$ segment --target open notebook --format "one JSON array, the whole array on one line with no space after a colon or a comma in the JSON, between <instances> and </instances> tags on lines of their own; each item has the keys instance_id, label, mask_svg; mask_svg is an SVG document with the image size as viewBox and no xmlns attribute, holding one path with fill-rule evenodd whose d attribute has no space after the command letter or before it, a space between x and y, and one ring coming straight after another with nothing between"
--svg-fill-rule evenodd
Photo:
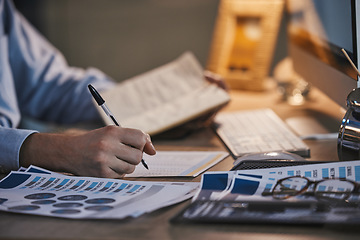
<instances>
[{"instance_id":1,"label":"open notebook","mask_svg":"<svg viewBox=\"0 0 360 240\"><path fill-rule=\"evenodd\" d=\"M202 68L192 53L186 52L177 59L167 64L140 75L121 82L111 89L101 93L111 111L123 127L127 127L140 129L152 135L157 134L190 121L224 105L230 100L229 93L213 84L208 83L204 77ZM113 124L100 108L97 107L106 124Z\"/></svg>"},{"instance_id":2,"label":"open notebook","mask_svg":"<svg viewBox=\"0 0 360 240\"><path fill-rule=\"evenodd\" d=\"M190 177L195 177L206 170L210 168L221 161L229 155L228 152L220 151L158 151L156 155L151 156L144 154L143 157L147 163L150 169L145 169L141 164L137 165L137 166L134 172L125 176L128 177Z\"/></svg>"}]
</instances>

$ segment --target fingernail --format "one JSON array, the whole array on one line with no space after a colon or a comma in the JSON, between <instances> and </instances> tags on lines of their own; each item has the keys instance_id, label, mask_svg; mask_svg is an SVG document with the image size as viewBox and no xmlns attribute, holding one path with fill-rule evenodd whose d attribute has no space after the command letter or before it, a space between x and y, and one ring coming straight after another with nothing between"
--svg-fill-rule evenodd
<instances>
[{"instance_id":1,"label":"fingernail","mask_svg":"<svg viewBox=\"0 0 360 240\"><path fill-rule=\"evenodd\" d=\"M156 152L156 150L153 144L152 143L151 141L150 144L150 145L152 149Z\"/></svg>"},{"instance_id":2,"label":"fingernail","mask_svg":"<svg viewBox=\"0 0 360 240\"><path fill-rule=\"evenodd\" d=\"M151 138L149 134L145 134L147 135L147 139L150 143L151 142Z\"/></svg>"}]
</instances>

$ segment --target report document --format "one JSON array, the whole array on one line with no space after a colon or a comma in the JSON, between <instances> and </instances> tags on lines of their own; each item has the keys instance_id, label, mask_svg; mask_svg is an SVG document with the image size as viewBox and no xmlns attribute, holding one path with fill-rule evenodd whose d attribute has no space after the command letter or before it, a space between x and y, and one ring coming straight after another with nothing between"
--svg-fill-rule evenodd
<instances>
[{"instance_id":1,"label":"report document","mask_svg":"<svg viewBox=\"0 0 360 240\"><path fill-rule=\"evenodd\" d=\"M205 79L202 67L191 52L186 52L177 59L162 66L145 73L126 80L117 84L114 88L101 92L101 94L117 120L125 127L141 129L151 135L157 134L186 123L223 106L230 101L230 96L226 91L215 84L211 84ZM109 118L98 108L107 126L113 124Z\"/></svg>"}]
</instances>

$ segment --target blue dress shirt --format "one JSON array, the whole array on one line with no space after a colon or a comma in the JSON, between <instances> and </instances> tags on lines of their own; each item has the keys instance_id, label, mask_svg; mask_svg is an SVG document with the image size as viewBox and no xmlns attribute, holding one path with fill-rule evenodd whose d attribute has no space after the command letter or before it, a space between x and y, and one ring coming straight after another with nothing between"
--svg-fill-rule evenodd
<instances>
[{"instance_id":1,"label":"blue dress shirt","mask_svg":"<svg viewBox=\"0 0 360 240\"><path fill-rule=\"evenodd\" d=\"M114 82L97 69L91 68L86 70L68 66L64 58L59 51L52 46L42 35L37 32L15 8L12 2L8 0L0 0L0 172L6 172L19 169L19 154L22 143L31 134L36 130L19 129L19 123L23 117L27 117L53 123L68 124L100 118L86 86L90 83L100 90L112 87Z\"/></svg>"}]
</instances>

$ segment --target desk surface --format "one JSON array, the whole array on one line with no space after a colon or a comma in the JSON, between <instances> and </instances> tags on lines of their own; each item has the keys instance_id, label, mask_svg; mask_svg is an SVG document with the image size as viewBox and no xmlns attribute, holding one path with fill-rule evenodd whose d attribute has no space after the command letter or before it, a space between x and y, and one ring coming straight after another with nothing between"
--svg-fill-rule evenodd
<instances>
[{"instance_id":1,"label":"desk surface","mask_svg":"<svg viewBox=\"0 0 360 240\"><path fill-rule=\"evenodd\" d=\"M73 220L0 212L0 239L150 239L205 239L209 240L214 239L278 239L348 239L359 239L360 232L350 228L342 229L331 226L324 226L320 227L310 226L257 225L206 224L190 225L173 225L169 223L170 219L190 202L188 201L133 219L117 220ZM263 92L249 92L235 91L231 92L232 101L223 111L229 111L243 109L270 107L282 118L305 116L314 116L329 127L331 131L337 130L343 114L337 106L316 90L312 91L308 102L304 105L293 107L282 101L274 89ZM159 150L225 150L224 146L210 129L202 129L183 139L177 140L154 140L155 147ZM332 140L306 141L311 150L311 160L337 161L336 140ZM210 170L229 170L232 165L233 159L229 157L215 166ZM188 180L191 181L200 181L200 177ZM180 179L169 179L176 181Z\"/></svg>"}]
</instances>

